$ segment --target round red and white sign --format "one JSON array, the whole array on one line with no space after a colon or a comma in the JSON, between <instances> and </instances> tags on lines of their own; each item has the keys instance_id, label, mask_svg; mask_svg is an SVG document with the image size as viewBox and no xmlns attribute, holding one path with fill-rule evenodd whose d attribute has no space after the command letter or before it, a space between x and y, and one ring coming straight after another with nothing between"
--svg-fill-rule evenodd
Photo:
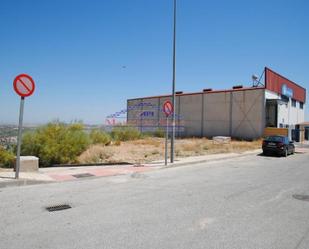
<instances>
[{"instance_id":1,"label":"round red and white sign","mask_svg":"<svg viewBox=\"0 0 309 249\"><path fill-rule=\"evenodd\" d=\"M163 112L164 112L166 116L170 116L173 112L173 104L168 100L164 102L163 107Z\"/></svg>"},{"instance_id":2,"label":"round red and white sign","mask_svg":"<svg viewBox=\"0 0 309 249\"><path fill-rule=\"evenodd\" d=\"M14 84L13 82L14 89L17 94L22 97L27 97L32 95L35 89L35 85L34 81L29 75L25 74L19 74L14 80Z\"/></svg>"}]
</instances>

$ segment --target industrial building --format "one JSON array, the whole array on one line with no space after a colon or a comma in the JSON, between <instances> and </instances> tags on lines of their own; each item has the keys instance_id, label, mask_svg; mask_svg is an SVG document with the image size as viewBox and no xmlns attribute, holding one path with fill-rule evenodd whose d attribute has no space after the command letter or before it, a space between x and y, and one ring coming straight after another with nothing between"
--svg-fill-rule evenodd
<instances>
[{"instance_id":1,"label":"industrial building","mask_svg":"<svg viewBox=\"0 0 309 249\"><path fill-rule=\"evenodd\" d=\"M291 134L294 129L305 120L306 89L292 81L268 68L266 66L263 73L264 81L262 84L255 76L255 82L251 87L235 86L231 89L225 90L221 90L205 89L200 92L190 93L176 92L176 106L175 110L176 118L176 135L180 137L202 137L227 136L244 139L255 139L263 136L266 127L288 128ZM162 96L143 97L127 100L127 123L131 125L135 126L143 132L157 129L164 128L166 123L166 118L162 110L163 103L167 100L171 100L171 95L160 95Z\"/></svg>"}]
</instances>

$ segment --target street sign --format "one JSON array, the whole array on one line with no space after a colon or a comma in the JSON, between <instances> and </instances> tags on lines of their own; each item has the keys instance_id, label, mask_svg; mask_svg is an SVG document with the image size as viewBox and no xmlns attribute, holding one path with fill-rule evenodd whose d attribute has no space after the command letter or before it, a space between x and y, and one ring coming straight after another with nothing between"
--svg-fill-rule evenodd
<instances>
[{"instance_id":1,"label":"street sign","mask_svg":"<svg viewBox=\"0 0 309 249\"><path fill-rule=\"evenodd\" d=\"M19 177L20 162L20 158L22 134L22 127L23 119L24 105L25 97L28 97L32 95L35 89L35 84L33 80L29 75L25 74L20 74L14 79L13 86L15 91L21 98L20 104L19 125L18 129L17 146L16 162L15 171L15 178L18 179Z\"/></svg>"},{"instance_id":2,"label":"street sign","mask_svg":"<svg viewBox=\"0 0 309 249\"><path fill-rule=\"evenodd\" d=\"M173 112L173 107L172 103L168 100L164 102L163 107L163 111L167 117L171 115Z\"/></svg>"},{"instance_id":3,"label":"street sign","mask_svg":"<svg viewBox=\"0 0 309 249\"><path fill-rule=\"evenodd\" d=\"M19 74L14 80L14 84L13 82L14 89L17 94L22 97L27 97L32 95L35 89L35 84L33 80L29 75L25 74Z\"/></svg>"},{"instance_id":4,"label":"street sign","mask_svg":"<svg viewBox=\"0 0 309 249\"><path fill-rule=\"evenodd\" d=\"M169 124L168 119L169 117L173 112L174 111L173 104L168 100L164 102L163 107L163 112L165 113L166 117L166 127L165 144L165 165L167 165L168 153L168 145L169 129Z\"/></svg>"}]
</instances>

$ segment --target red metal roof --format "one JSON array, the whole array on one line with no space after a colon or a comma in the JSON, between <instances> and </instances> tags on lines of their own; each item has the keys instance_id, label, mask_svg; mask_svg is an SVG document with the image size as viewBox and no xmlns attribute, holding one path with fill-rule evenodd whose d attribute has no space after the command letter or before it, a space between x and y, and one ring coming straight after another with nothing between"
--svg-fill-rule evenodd
<instances>
[{"instance_id":1,"label":"red metal roof","mask_svg":"<svg viewBox=\"0 0 309 249\"><path fill-rule=\"evenodd\" d=\"M282 94L282 89L283 85L285 85L289 88L293 90L293 94L292 98L298 101L305 103L306 101L306 89L300 86L294 82L277 73L270 69L266 67L265 68L265 88L269 90L277 93Z\"/></svg>"}]
</instances>

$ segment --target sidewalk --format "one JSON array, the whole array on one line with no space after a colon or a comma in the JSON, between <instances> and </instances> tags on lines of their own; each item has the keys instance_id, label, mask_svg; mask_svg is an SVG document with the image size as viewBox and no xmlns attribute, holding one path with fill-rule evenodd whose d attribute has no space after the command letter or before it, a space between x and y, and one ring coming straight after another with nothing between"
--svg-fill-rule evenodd
<instances>
[{"instance_id":1,"label":"sidewalk","mask_svg":"<svg viewBox=\"0 0 309 249\"><path fill-rule=\"evenodd\" d=\"M15 185L26 185L27 183L32 184L38 182L38 183L59 182L79 179L83 178L109 176L122 175L126 175L135 173L139 173L147 171L158 167L146 166L139 166L139 167L132 165L114 165L112 166L92 166L70 167L58 167L40 168L38 172L20 172L18 181L14 178L15 174L12 169L8 170L4 170L0 171L0 187L9 186L15 182L19 183Z\"/></svg>"},{"instance_id":2,"label":"sidewalk","mask_svg":"<svg viewBox=\"0 0 309 249\"><path fill-rule=\"evenodd\" d=\"M169 167L174 167L195 164L241 157L249 155L256 155L262 152L259 148L258 150L249 151L241 153L234 153L216 154L182 158L177 158L173 164L169 163L166 167L164 164L164 160L156 161L148 164L138 165L124 165L102 166L55 167L44 168L40 168L38 172L21 172L19 180L14 179L15 173L12 169L0 169L0 188L12 185L23 185L39 183L59 182L75 180L85 178L109 176L123 175L127 175L161 169ZM296 146L296 153L309 153L309 147Z\"/></svg>"}]
</instances>

